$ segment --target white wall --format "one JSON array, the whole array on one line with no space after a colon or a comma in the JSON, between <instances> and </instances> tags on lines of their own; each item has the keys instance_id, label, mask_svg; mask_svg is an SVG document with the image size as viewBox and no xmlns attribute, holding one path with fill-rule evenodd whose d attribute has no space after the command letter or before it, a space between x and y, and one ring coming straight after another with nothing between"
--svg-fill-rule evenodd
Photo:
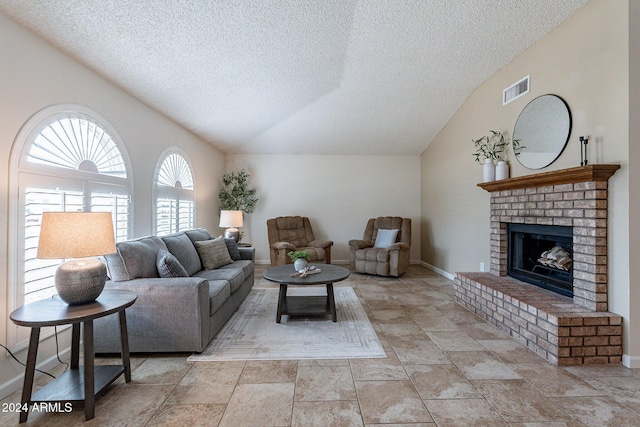
<instances>
[{"instance_id":1,"label":"white wall","mask_svg":"<svg viewBox=\"0 0 640 427\"><path fill-rule=\"evenodd\" d=\"M637 274L637 259L630 259L630 224L638 223L640 212L630 209L630 150L629 83L629 57L638 53L629 47L629 3L624 1L593 0L562 24L477 88L422 155L422 195L423 237L422 255L424 261L448 272L478 271L480 262L489 263L489 194L476 186L482 175L481 167L472 162L473 145L471 141L493 129L511 132L520 112L534 97L548 93L559 95L567 102L571 111L573 123L569 144L556 163L540 171L527 170L511 157L512 177L577 166L580 162L579 135L589 136L589 159L591 163L620 163L621 169L609 180L609 276L609 310L624 316L623 339L625 363L640 366L640 317L635 309L640 303L636 283L630 280L630 270ZM504 107L501 102L502 90L528 74L531 74L531 92Z\"/></svg>"},{"instance_id":2,"label":"white wall","mask_svg":"<svg viewBox=\"0 0 640 427\"><path fill-rule=\"evenodd\" d=\"M419 262L420 256L420 192L419 188L420 174L420 156L341 156L319 155L227 155L227 171L245 168L251 173L251 181L256 188L260 199L255 212L249 216L249 225L244 231L249 233L248 238L256 249L256 260L261 263L269 263L269 247L265 220L279 216L301 215L309 217L316 237L334 241L331 260L335 263L349 262L348 240L362 238L367 219L379 216L399 216L412 218L412 238L411 261Z\"/></svg>"},{"instance_id":3,"label":"white wall","mask_svg":"<svg viewBox=\"0 0 640 427\"><path fill-rule=\"evenodd\" d=\"M0 342L7 345L7 328L17 328L9 321L8 273L13 257L9 250L11 242L7 239L9 223L9 161L13 143L22 125L37 111L54 104L71 103L87 106L108 120L124 141L132 164L134 190L132 236L152 235L152 184L156 165L163 151L171 146L177 146L188 155L194 170L197 204L196 225L217 231L218 213L217 195L225 161L223 154L166 118L148 107L15 23L0 13L0 141L0 231L0 281ZM21 387L21 378L24 368L11 360L3 350L0 354L0 398L17 386ZM52 339L42 341L39 353L39 361L54 356L55 348ZM63 348L68 345L68 333L60 337ZM18 358L26 360L26 351L17 351Z\"/></svg>"}]
</instances>

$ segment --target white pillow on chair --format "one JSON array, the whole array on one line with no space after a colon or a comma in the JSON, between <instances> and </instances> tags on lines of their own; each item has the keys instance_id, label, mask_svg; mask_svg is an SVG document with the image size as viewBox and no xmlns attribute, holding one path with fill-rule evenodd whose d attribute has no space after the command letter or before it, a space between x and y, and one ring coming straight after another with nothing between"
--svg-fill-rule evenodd
<instances>
[{"instance_id":1,"label":"white pillow on chair","mask_svg":"<svg viewBox=\"0 0 640 427\"><path fill-rule=\"evenodd\" d=\"M378 229L378 230L374 246L374 248L386 248L390 246L395 243L399 230L397 229Z\"/></svg>"}]
</instances>

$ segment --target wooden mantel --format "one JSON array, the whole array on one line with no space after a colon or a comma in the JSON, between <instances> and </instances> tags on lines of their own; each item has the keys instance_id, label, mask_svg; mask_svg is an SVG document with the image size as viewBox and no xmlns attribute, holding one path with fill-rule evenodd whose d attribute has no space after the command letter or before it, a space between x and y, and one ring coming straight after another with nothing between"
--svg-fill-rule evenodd
<instances>
[{"instance_id":1,"label":"wooden mantel","mask_svg":"<svg viewBox=\"0 0 640 427\"><path fill-rule=\"evenodd\" d=\"M592 165L583 166L523 176L501 180L476 184L480 187L489 192L547 186L582 182L599 181L607 181L620 167L620 165L612 164L596 164Z\"/></svg>"}]
</instances>

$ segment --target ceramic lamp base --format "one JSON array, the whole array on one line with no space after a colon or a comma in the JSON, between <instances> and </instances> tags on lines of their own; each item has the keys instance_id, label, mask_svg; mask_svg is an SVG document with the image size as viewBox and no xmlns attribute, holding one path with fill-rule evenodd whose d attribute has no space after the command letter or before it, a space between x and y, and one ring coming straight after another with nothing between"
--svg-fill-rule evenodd
<instances>
[{"instance_id":1,"label":"ceramic lamp base","mask_svg":"<svg viewBox=\"0 0 640 427\"><path fill-rule=\"evenodd\" d=\"M227 239L232 239L237 243L239 240L239 230L236 228L229 228L225 230L224 234L224 238Z\"/></svg>"},{"instance_id":2,"label":"ceramic lamp base","mask_svg":"<svg viewBox=\"0 0 640 427\"><path fill-rule=\"evenodd\" d=\"M107 274L106 266L100 261L94 258L86 258L82 259L75 259L62 264L57 270L55 276L55 284L59 297L65 302L71 305L76 305L88 303L94 301L101 293L105 286Z\"/></svg>"}]
</instances>

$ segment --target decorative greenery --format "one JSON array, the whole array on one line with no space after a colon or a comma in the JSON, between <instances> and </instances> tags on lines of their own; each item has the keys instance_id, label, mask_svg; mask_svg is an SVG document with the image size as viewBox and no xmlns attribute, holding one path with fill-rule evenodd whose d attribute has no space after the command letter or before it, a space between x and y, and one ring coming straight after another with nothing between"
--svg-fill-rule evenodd
<instances>
[{"instance_id":1,"label":"decorative greenery","mask_svg":"<svg viewBox=\"0 0 640 427\"><path fill-rule=\"evenodd\" d=\"M499 159L501 155L508 143L501 132L490 130L490 135L486 135L476 140L472 140L477 151L473 154L477 163L482 163L482 160L488 159L495 160Z\"/></svg>"},{"instance_id":2,"label":"decorative greenery","mask_svg":"<svg viewBox=\"0 0 640 427\"><path fill-rule=\"evenodd\" d=\"M221 201L220 210L240 210L246 213L253 212L258 201L255 189L249 189L249 184L250 174L244 169L228 173L222 177L223 187L220 191L218 197Z\"/></svg>"},{"instance_id":3,"label":"decorative greenery","mask_svg":"<svg viewBox=\"0 0 640 427\"><path fill-rule=\"evenodd\" d=\"M496 160L500 160L508 144L507 138L499 131L490 130L490 135L486 135L476 140L472 140L477 151L473 154L476 162L481 163L486 159ZM522 149L527 147L520 145L520 140L513 140L513 145L514 153L517 158L521 153Z\"/></svg>"},{"instance_id":4,"label":"decorative greenery","mask_svg":"<svg viewBox=\"0 0 640 427\"><path fill-rule=\"evenodd\" d=\"M305 250L301 251L292 251L287 254L293 262L294 261L298 259L305 259L308 261L310 256L309 252Z\"/></svg>"}]
</instances>

